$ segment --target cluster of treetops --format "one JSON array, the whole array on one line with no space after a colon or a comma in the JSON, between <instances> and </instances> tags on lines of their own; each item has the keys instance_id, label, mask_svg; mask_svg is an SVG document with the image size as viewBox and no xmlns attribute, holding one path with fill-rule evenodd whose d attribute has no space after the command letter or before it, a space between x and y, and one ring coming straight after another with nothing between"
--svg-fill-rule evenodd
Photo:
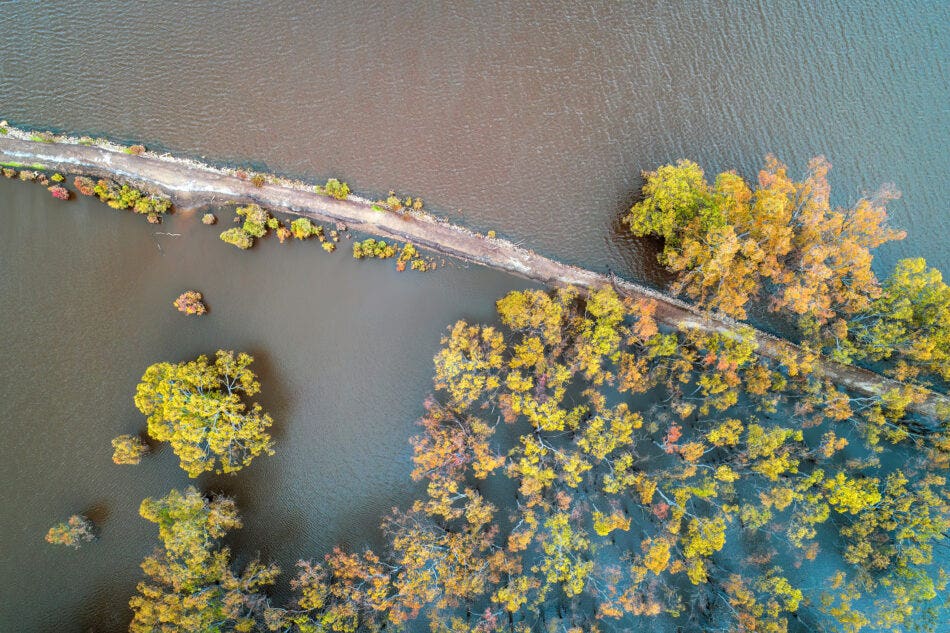
<instances>
[{"instance_id":1,"label":"cluster of treetops","mask_svg":"<svg viewBox=\"0 0 950 633\"><path fill-rule=\"evenodd\" d=\"M939 270L928 267L923 258L903 259L882 283L872 270L872 249L907 235L887 226L886 204L900 195L888 187L848 208L831 208L827 175L831 166L822 156L811 161L804 179L793 182L783 164L770 155L754 187L732 171L719 174L711 185L698 165L686 159L645 174L644 197L623 219L636 236L652 235L664 239L660 262L677 275L673 290L684 293L704 307L744 320L748 303L768 296L770 309L794 316L805 348L840 362L865 361L892 361L887 371L899 379L932 382L931 378L950 379L950 297Z\"/></svg>"},{"instance_id":2,"label":"cluster of treetops","mask_svg":"<svg viewBox=\"0 0 950 633\"><path fill-rule=\"evenodd\" d=\"M88 196L95 196L114 209L131 210L139 214L145 215L149 223L159 223L161 214L168 213L173 205L167 196L152 194L127 185L121 185L113 181L104 179L96 180L78 175L74 180L73 185L79 193ZM16 163L2 163L0 167L0 171L5 177L38 184L47 187L53 197L62 200L69 200L72 192L63 185L66 179L64 175L57 172L47 175L45 166L41 164L27 165Z\"/></svg>"},{"instance_id":3,"label":"cluster of treetops","mask_svg":"<svg viewBox=\"0 0 950 633\"><path fill-rule=\"evenodd\" d=\"M871 273L871 248L898 235L885 226L884 195L842 210L829 207L825 162L815 160L802 183L789 180L782 165L770 159L755 189L733 174L722 174L711 187L694 163L682 162L646 175L645 196L626 217L635 233L664 236L663 262L680 273L679 287L708 306L740 316L745 303L764 292L801 322L804 345L781 358L759 357L750 328L721 333L661 327L654 318L655 302L620 298L610 287L583 293L571 288L512 292L497 302L498 326L460 321L450 328L435 359L434 394L426 400L421 433L413 439L413 479L426 483L425 495L382 521L386 545L380 552L335 550L318 561L299 561L290 603L276 606L268 595L281 572L258 559L241 565L220 539L241 524L234 501L189 489L142 502L140 515L158 525L160 545L141 565L146 577L131 600L131 631L270 631L308 633L430 629L434 633L647 630L768 632L936 629L947 620L947 541L950 501L945 472L950 462L950 410L926 420L908 409L930 387L945 389L950 372L946 359L950 290L921 260L904 261L884 284ZM134 397L154 439L169 442L187 473L233 472L272 449L269 415L244 400L260 389L247 355L219 352L216 359L148 367ZM839 359L876 359L905 382L879 397L843 392L821 373L821 352ZM115 461L137 463L145 446L135 437L116 439Z\"/></svg>"},{"instance_id":4,"label":"cluster of treetops","mask_svg":"<svg viewBox=\"0 0 950 633\"><path fill-rule=\"evenodd\" d=\"M47 188L53 197L62 200L68 200L71 194L62 184L66 179L62 174L57 173L47 176L44 165L27 165L20 163L0 163L0 174L9 179L18 179L24 182L32 182Z\"/></svg>"}]
</instances>

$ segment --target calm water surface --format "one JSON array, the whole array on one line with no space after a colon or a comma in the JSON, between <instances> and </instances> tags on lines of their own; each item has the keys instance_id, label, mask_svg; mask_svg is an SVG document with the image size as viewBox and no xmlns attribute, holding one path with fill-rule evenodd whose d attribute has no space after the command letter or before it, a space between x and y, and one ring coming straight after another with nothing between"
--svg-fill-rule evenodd
<instances>
[{"instance_id":1,"label":"calm water surface","mask_svg":"<svg viewBox=\"0 0 950 633\"><path fill-rule=\"evenodd\" d=\"M235 550L250 556L256 551L290 571L298 557L320 557L339 542L354 548L377 544L379 517L412 496L408 442L431 384L431 362L445 325L461 318L485 320L493 317L492 297L527 284L514 278L479 268L448 267L428 276L395 273L390 263L355 261L345 251L327 256L316 241L281 245L271 239L244 253L218 240L219 227L203 227L195 217L179 217L158 227L86 199L52 206L43 188L0 180L0 322L5 323L0 371L0 418L6 439L0 445L0 535L0 631L122 631L128 620L127 601L141 575L137 564L155 544L156 528L136 516L140 500L189 483L170 450L163 450L136 467L112 465L110 438L144 429L144 419L131 402L135 387L146 366L160 360L181 361L222 348L252 352L262 383L261 404L273 415L277 456L260 458L237 476L199 478L199 486L235 495L246 525L232 537ZM42 539L49 525L84 511L103 525L100 540L76 552L47 545ZM211 309L205 318L184 317L171 306L172 299L187 288L201 288Z\"/></svg>"},{"instance_id":2,"label":"calm water surface","mask_svg":"<svg viewBox=\"0 0 950 633\"><path fill-rule=\"evenodd\" d=\"M476 228L492 229L562 259L658 282L651 246L618 236L615 219L633 201L641 171L680 157L695 158L710 172L732 168L752 177L768 151L778 153L799 175L809 157L822 152L832 160L836 203L848 203L886 181L905 192L892 214L911 238L882 252L881 273L899 257L920 254L948 272L946 199L950 198L947 55L950 8L946 2L741 2L700 3L457 3L247 2L0 3L0 115L15 123L109 136L219 161L245 163L311 178L342 177L362 193L383 193L391 187L423 196L431 209ZM90 202L55 203L40 188L0 181L0 318L5 325L0 370L0 420L6 440L0 448L0 631L122 631L129 617L125 605L155 531L135 514L140 499L187 483L168 450L134 468L111 465L109 439L144 424L131 399L136 381L149 362L188 359L221 347L252 351L262 374L263 402L276 419L277 456L258 460L237 478L199 479L200 486L234 493L247 521L231 542L244 555L260 552L287 567L299 556L322 556L334 543L373 544L379 515L410 497L407 441L430 384L431 363L442 327L458 318L489 318L494 297L524 283L482 270L454 268L426 276L396 275L391 268L324 255L316 245L266 243L246 254L219 243L214 232L183 216L158 228ZM74 553L41 542L48 525L80 510L102 519L101 542ZM186 319L169 304L186 287L204 291L212 308L208 318Z\"/></svg>"},{"instance_id":3,"label":"calm water surface","mask_svg":"<svg viewBox=\"0 0 950 633\"><path fill-rule=\"evenodd\" d=\"M946 155L950 94L947 61L950 4L942 0L634 2L392 2L168 2L4 4L0 10L0 112L11 121L115 136L218 160L263 161L267 168L314 177L339 176L366 193L396 188L423 196L433 209L477 228L492 228L563 259L638 275L643 273L629 241L615 237L610 226L640 186L640 171L684 156L697 160L710 172L733 168L753 177L766 153L777 153L800 174L809 157L823 152L834 163L833 182L839 203L847 203L884 182L894 182L905 194L893 208L896 222L914 232L914 241L886 250L883 269L897 257L924 251L946 271L950 253L942 245L950 178Z\"/></svg>"}]
</instances>

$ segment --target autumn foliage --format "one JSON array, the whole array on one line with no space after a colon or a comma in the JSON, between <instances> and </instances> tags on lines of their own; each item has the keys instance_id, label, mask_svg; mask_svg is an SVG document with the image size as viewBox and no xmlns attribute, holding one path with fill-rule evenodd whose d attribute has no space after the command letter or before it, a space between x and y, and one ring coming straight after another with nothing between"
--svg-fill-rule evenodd
<instances>
[{"instance_id":1,"label":"autumn foliage","mask_svg":"<svg viewBox=\"0 0 950 633\"><path fill-rule=\"evenodd\" d=\"M115 209L128 209L140 214L151 215L169 212L171 208L171 200L165 196L148 193L126 184L121 185L111 180L100 179L92 186L92 193L109 206ZM88 189L88 179L77 177L75 183L80 192L85 194Z\"/></svg>"},{"instance_id":2,"label":"autumn foliage","mask_svg":"<svg viewBox=\"0 0 950 633\"><path fill-rule=\"evenodd\" d=\"M48 189L53 197L62 200L69 200L70 196L70 192L64 187L59 185L55 185L48 187Z\"/></svg>"},{"instance_id":3,"label":"autumn foliage","mask_svg":"<svg viewBox=\"0 0 950 633\"><path fill-rule=\"evenodd\" d=\"M112 440L113 454L112 458L114 463L120 465L136 465L140 463L143 456L148 453L148 446L137 436L126 434L117 437Z\"/></svg>"},{"instance_id":4,"label":"autumn foliage","mask_svg":"<svg viewBox=\"0 0 950 633\"><path fill-rule=\"evenodd\" d=\"M93 531L94 527L91 521L85 517L78 515L71 515L67 521L51 527L45 537L45 539L48 543L67 546L77 549L85 542L90 542L96 539Z\"/></svg>"},{"instance_id":5,"label":"autumn foliage","mask_svg":"<svg viewBox=\"0 0 950 633\"><path fill-rule=\"evenodd\" d=\"M833 339L828 337L825 342L833 353L839 353L846 360L851 358L894 361L892 372L900 379L932 377L946 384L950 383L950 288L944 283L941 272L929 267L923 258L899 260L892 275L884 282L881 295L866 308L851 318L841 329L843 335Z\"/></svg>"},{"instance_id":6,"label":"autumn foliage","mask_svg":"<svg viewBox=\"0 0 950 633\"><path fill-rule=\"evenodd\" d=\"M202 315L207 312L207 308L202 301L203 297L201 293L197 291L186 291L177 297L173 304L179 312L191 315Z\"/></svg>"},{"instance_id":7,"label":"autumn foliage","mask_svg":"<svg viewBox=\"0 0 950 633\"><path fill-rule=\"evenodd\" d=\"M498 301L496 324L458 322L449 327L434 358L434 394L427 398L413 445L411 478L425 490L409 507L393 509L380 525L386 545L378 551L336 548L319 560L299 560L292 601L277 607L265 593L279 571L254 559L239 571L221 538L241 524L234 501L189 489L142 502L141 515L158 526L161 546L141 564L146 577L132 599L132 631L277 631L281 633L347 633L428 628L434 633L648 630L766 632L936 629L946 618L945 541L950 530L950 419L924 419L907 409L924 396L920 386L905 382L878 396L857 396L835 386L820 373L821 353L840 361L879 362L898 379L930 384L950 381L950 289L923 259L902 260L883 283L873 274L871 249L904 235L888 227L885 205L897 195L887 189L846 208L831 207L826 160L814 159L801 182L790 179L786 167L770 156L754 187L729 171L709 183L696 163L681 161L647 174L643 198L625 218L633 233L663 238L662 262L678 275L675 287L707 307L744 319L748 303L769 298L772 308L795 316L804 342L776 358L759 357L753 332L745 325L722 331L660 327L654 301L623 299L611 288L513 291ZM154 439L169 442L188 475L235 472L272 449L270 416L249 400L261 389L247 354L219 351L214 360L152 364L137 387L135 401ZM275 229L280 239L316 237L331 251L339 235L300 217L287 227L256 204L237 209L244 224L221 235L243 249ZM370 239L353 244L355 258L397 258L402 267L422 259L414 248ZM76 545L92 533L79 516L48 534L49 541ZM136 437L121 436L113 441L116 463L137 463L145 446ZM323 192L342 199L349 193L345 183L329 181ZM388 209L419 204L390 195Z\"/></svg>"},{"instance_id":8,"label":"autumn foliage","mask_svg":"<svg viewBox=\"0 0 950 633\"><path fill-rule=\"evenodd\" d=\"M665 245L659 261L679 275L675 287L708 307L744 319L748 301L768 295L773 309L780 309L826 321L840 313L851 314L864 309L879 293L878 282L872 270L870 250L888 241L904 238L904 233L887 227L886 204L899 195L888 188L847 208L832 208L827 174L831 166L822 156L810 161L805 179L794 181L783 164L770 155L753 188L734 172L720 173L710 185L698 165L686 159L645 174L644 199L633 207L624 219L634 234L662 236Z\"/></svg>"},{"instance_id":9,"label":"autumn foliage","mask_svg":"<svg viewBox=\"0 0 950 633\"><path fill-rule=\"evenodd\" d=\"M179 363L157 363L147 369L136 389L135 405L148 419L148 434L156 440L169 442L189 476L196 477L204 472L230 473L238 471L260 454L272 454L270 435L267 431L273 420L256 402L249 406L244 399L258 394L260 386L256 376L249 368L254 359L247 354L219 350L213 362L203 355L194 361Z\"/></svg>"},{"instance_id":10,"label":"autumn foliage","mask_svg":"<svg viewBox=\"0 0 950 633\"><path fill-rule=\"evenodd\" d=\"M607 287L584 296L573 290L512 292L497 303L502 327L457 323L449 331L435 360L437 394L427 401L421 434L413 440L413 478L427 486L424 497L383 522L388 548L383 554L335 551L322 562L301 562L295 603L267 611L267 624L273 631L354 631L398 627L412 619L426 617L433 631L574 630L733 630L782 632L803 622L813 630L903 629L906 625L940 622L938 597L947 582L934 554L950 525L950 500L944 475L950 443L945 430L924 438L902 411L912 393L892 393L880 398L853 398L811 373L807 360L770 361L758 356L749 331L713 334L695 330L663 331L653 319L655 306L647 301L624 301ZM515 496L500 509L481 493L488 486L512 490Z\"/></svg>"},{"instance_id":11,"label":"autumn foliage","mask_svg":"<svg viewBox=\"0 0 950 633\"><path fill-rule=\"evenodd\" d=\"M886 205L900 194L886 187L846 208L831 207L827 175L831 165L821 156L812 160L802 181L790 179L786 166L770 155L754 187L732 172L720 173L711 185L698 165L686 159L645 174L642 200L623 218L635 235L654 235L665 241L659 260L677 276L673 289L697 300L701 306L744 320L748 302L768 298L771 309L794 316L807 349L823 352L837 362L886 362L884 369L902 381L912 380L925 384L950 381L950 293L939 271L929 268L922 258L902 260L883 284L872 271L872 250L884 243L904 238L905 233L888 227Z\"/></svg>"},{"instance_id":12,"label":"autumn foliage","mask_svg":"<svg viewBox=\"0 0 950 633\"><path fill-rule=\"evenodd\" d=\"M142 517L158 526L161 546L140 565L147 578L137 585L137 594L129 601L134 616L129 628L131 633L171 632L252 631L266 599L261 590L273 583L279 571L276 567L253 560L240 571L233 570L229 548L219 546L220 540L228 531L242 527L234 502L224 497L205 498L192 486L183 491L173 490L161 499L145 499L139 510Z\"/></svg>"}]
</instances>

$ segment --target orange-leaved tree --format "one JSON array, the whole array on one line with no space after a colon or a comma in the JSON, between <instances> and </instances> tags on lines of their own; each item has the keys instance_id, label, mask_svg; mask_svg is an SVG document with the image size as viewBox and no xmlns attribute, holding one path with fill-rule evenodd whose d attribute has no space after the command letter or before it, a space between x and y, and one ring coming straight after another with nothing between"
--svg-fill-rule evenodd
<instances>
[{"instance_id":1,"label":"orange-leaved tree","mask_svg":"<svg viewBox=\"0 0 950 633\"><path fill-rule=\"evenodd\" d=\"M769 155L754 187L732 171L719 174L711 185L697 164L686 160L645 173L644 199L633 206L624 219L635 236L652 235L665 239L660 261L678 275L675 287L706 306L738 318L746 318L746 304L768 292L773 310L784 309L821 323L865 309L881 292L871 266L871 249L889 241L904 238L904 233L887 226L886 204L899 195L888 187L848 208L832 207L827 175L831 165L821 156L812 160L802 181L792 180L785 165Z\"/></svg>"}]
</instances>

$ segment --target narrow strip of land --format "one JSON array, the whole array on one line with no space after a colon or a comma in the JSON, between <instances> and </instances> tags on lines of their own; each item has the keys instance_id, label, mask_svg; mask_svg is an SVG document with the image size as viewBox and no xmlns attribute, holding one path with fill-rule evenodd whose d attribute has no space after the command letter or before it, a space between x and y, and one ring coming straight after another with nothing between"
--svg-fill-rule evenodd
<instances>
[{"instance_id":1,"label":"narrow strip of land","mask_svg":"<svg viewBox=\"0 0 950 633\"><path fill-rule=\"evenodd\" d=\"M323 222L340 222L355 230L390 239L410 242L419 247L550 285L570 285L588 289L611 285L623 296L654 299L658 304L656 320L671 327L693 327L710 332L732 332L740 323L724 316L706 314L689 304L639 284L561 263L502 239L491 238L421 213L404 215L373 210L371 202L352 196L346 200L339 200L316 193L312 187L279 179L259 187L237 176L234 171L168 156L149 154L138 156L96 146L62 142L35 142L11 135L0 137L0 163L42 164L49 169L116 179L148 189L164 191L179 206L253 202L267 208L307 217ZM867 370L822 359L819 369L825 377L852 391L867 395L880 395L899 387L901 383ZM754 336L761 356L777 359L797 350L795 344L755 329ZM933 417L941 405L950 407L950 399L930 391L922 402L910 406L918 412Z\"/></svg>"}]
</instances>

